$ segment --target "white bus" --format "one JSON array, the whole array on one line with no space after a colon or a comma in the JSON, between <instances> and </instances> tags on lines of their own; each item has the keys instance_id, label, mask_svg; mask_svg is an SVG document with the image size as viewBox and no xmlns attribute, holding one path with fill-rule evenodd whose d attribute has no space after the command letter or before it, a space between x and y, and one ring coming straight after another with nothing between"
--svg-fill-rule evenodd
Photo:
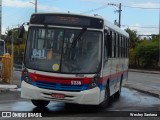
<instances>
[{"instance_id":1,"label":"white bus","mask_svg":"<svg viewBox=\"0 0 160 120\"><path fill-rule=\"evenodd\" d=\"M22 98L32 99L31 100L34 105L38 107L44 107L48 105L50 101L59 101L67 103L71 103L93 105L98 105L102 107L106 107L108 103L110 96L115 95L119 97L121 92L122 85L126 82L128 75L128 43L129 35L118 27L104 19L100 17L94 16L87 16L74 14L54 13L55 14L47 13L42 14L38 13L32 15L29 23L29 27L24 57L24 69L22 72L21 95Z\"/></svg>"}]
</instances>

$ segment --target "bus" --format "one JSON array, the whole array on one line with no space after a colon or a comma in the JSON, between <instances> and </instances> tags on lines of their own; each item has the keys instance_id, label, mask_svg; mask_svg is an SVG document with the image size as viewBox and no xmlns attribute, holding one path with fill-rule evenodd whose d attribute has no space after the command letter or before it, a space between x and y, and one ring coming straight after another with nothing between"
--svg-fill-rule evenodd
<instances>
[{"instance_id":1,"label":"bus","mask_svg":"<svg viewBox=\"0 0 160 120\"><path fill-rule=\"evenodd\" d=\"M23 98L30 99L35 106L40 107L46 107L50 101L59 101L69 104L95 105L105 108L109 101L110 96L114 95L118 97L120 96L122 84L123 86L127 80L128 76L128 45L129 35L124 31L115 25L106 20L101 17L95 16L89 16L76 14L54 13L36 13L32 14L30 20L28 24L29 26L24 56L24 69L22 70L21 85L21 97ZM21 30L25 29L21 25Z\"/></svg>"},{"instance_id":2,"label":"bus","mask_svg":"<svg viewBox=\"0 0 160 120\"><path fill-rule=\"evenodd\" d=\"M5 53L5 41L1 39L0 40L0 56L3 56Z\"/></svg>"}]
</instances>

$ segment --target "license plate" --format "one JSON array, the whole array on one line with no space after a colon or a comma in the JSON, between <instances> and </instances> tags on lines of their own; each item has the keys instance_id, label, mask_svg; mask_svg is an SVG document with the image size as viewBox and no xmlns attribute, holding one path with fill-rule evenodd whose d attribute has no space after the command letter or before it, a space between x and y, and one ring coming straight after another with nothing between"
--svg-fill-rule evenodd
<instances>
[{"instance_id":1,"label":"license plate","mask_svg":"<svg viewBox=\"0 0 160 120\"><path fill-rule=\"evenodd\" d=\"M58 98L58 99L66 97L62 94L52 93L52 97L54 98Z\"/></svg>"}]
</instances>

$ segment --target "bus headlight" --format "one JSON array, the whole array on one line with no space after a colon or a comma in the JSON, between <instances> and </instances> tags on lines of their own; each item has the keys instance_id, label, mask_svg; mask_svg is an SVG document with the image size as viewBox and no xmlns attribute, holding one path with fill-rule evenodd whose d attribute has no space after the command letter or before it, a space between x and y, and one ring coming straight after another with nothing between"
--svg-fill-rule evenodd
<instances>
[{"instance_id":1,"label":"bus headlight","mask_svg":"<svg viewBox=\"0 0 160 120\"><path fill-rule=\"evenodd\" d=\"M26 82L30 84L32 83L31 79L30 78L26 76L24 80Z\"/></svg>"},{"instance_id":2,"label":"bus headlight","mask_svg":"<svg viewBox=\"0 0 160 120\"><path fill-rule=\"evenodd\" d=\"M95 88L98 84L98 79L99 81L100 75L98 74L96 74L93 78L88 88L89 89Z\"/></svg>"},{"instance_id":3,"label":"bus headlight","mask_svg":"<svg viewBox=\"0 0 160 120\"><path fill-rule=\"evenodd\" d=\"M29 78L28 70L26 69L25 68L22 72L22 76L21 80L23 80L28 83L31 84L32 84L32 80Z\"/></svg>"}]
</instances>

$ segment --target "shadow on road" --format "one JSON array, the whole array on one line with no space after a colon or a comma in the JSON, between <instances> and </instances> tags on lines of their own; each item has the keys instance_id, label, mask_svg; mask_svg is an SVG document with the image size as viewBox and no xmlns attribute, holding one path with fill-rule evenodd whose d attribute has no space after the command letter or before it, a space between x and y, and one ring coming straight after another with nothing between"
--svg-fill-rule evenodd
<instances>
[{"instance_id":1,"label":"shadow on road","mask_svg":"<svg viewBox=\"0 0 160 120\"><path fill-rule=\"evenodd\" d=\"M90 115L92 118L94 114L95 116L99 114L99 115L105 113L103 112L108 111L107 109L113 106L111 105L114 104L114 103L119 101L119 99L114 97L111 97L109 102L108 107L104 108L103 109L96 105L87 105L71 104L69 103L65 104L61 103L63 104L58 104L50 106L51 107L39 108L37 107L33 108L32 112L38 113L37 112L43 113L41 114L44 116L48 116L46 117L53 116L51 117L56 116L54 117L62 116L60 117L65 116L84 116L82 115L86 116L87 114L88 118Z\"/></svg>"}]
</instances>

